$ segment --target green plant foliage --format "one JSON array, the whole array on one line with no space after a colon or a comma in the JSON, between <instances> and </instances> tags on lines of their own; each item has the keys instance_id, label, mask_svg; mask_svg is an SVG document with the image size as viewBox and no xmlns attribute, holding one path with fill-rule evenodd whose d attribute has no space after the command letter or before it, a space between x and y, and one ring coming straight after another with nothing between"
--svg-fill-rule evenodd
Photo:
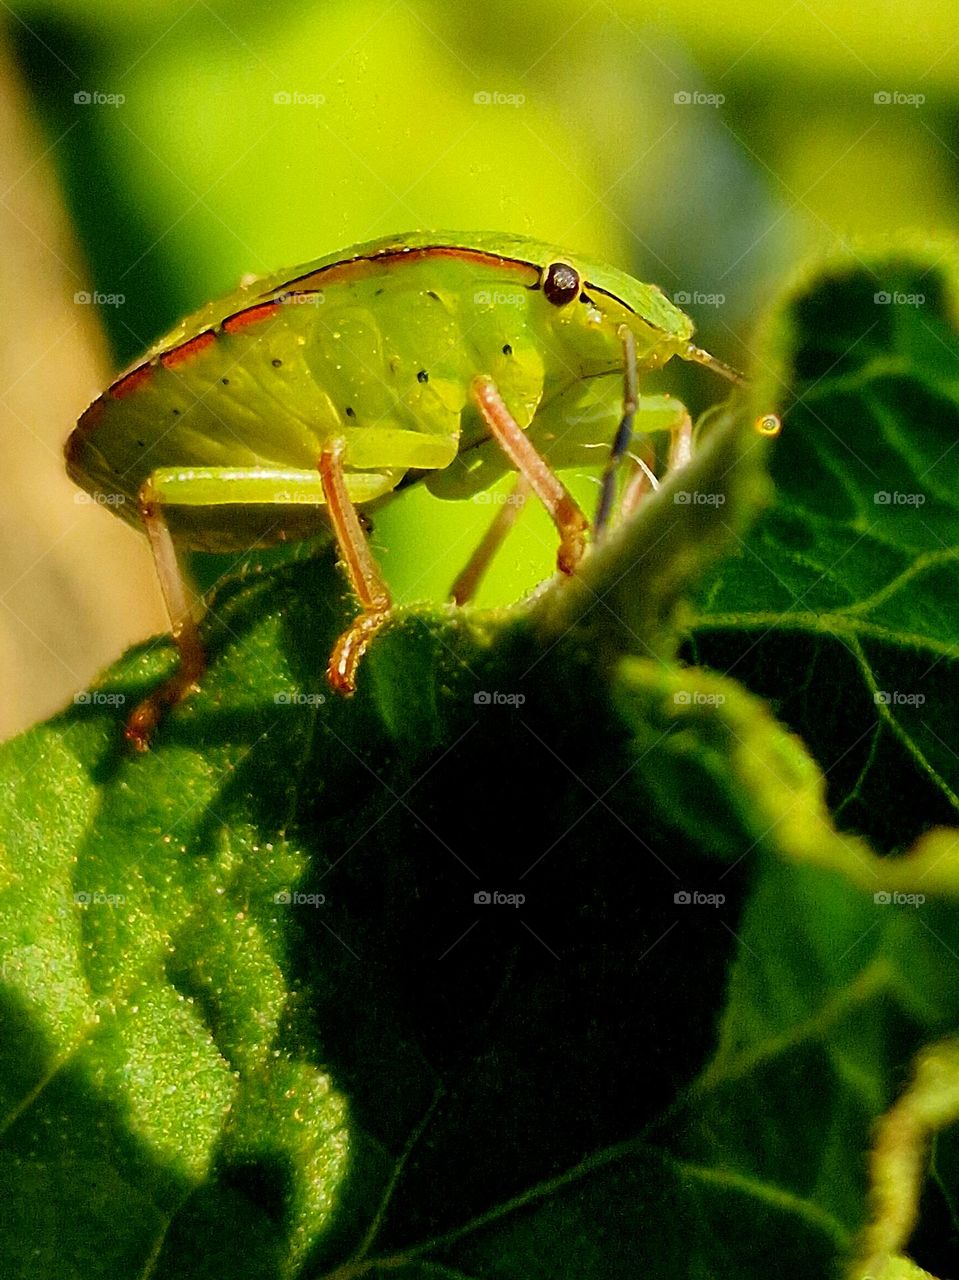
<instances>
[{"instance_id":1,"label":"green plant foliage","mask_svg":"<svg viewBox=\"0 0 959 1280\"><path fill-rule=\"evenodd\" d=\"M800 733L830 777L832 797L843 822L870 833L885 848L902 847L934 821L954 823L959 809L959 761L947 727L959 711L955 638L959 624L959 344L953 256L941 245L929 251L901 249L829 262L816 276L801 280L772 318L766 336L767 361L757 369L761 393L783 408L787 425L771 466L778 500L752 530L740 555L723 562L701 596L691 654L732 674L774 702L780 715Z\"/></svg>"},{"instance_id":2,"label":"green plant foliage","mask_svg":"<svg viewBox=\"0 0 959 1280\"><path fill-rule=\"evenodd\" d=\"M570 581L553 582L522 605L493 612L406 606L371 647L353 700L330 695L323 673L331 644L353 607L329 553L229 580L214 596L205 634L213 662L200 692L166 719L146 757L128 755L120 733L126 712L172 665L166 642L130 653L67 712L0 749L0 951L6 1033L0 1045L4 1130L0 1273L10 1277L299 1277L524 1280L768 1276L833 1276L859 1256L867 1228L888 1277L912 1275L902 1239L873 1225L867 1158L876 1124L901 1092L911 1060L959 1019L959 837L905 811L890 848L921 838L907 857L877 855L850 819L834 824L823 775L799 739L733 678L678 661L683 635L747 637L727 619L783 613L782 645L794 638L795 593L831 618L866 616L847 607L905 574L919 615L909 634L943 638L949 604L903 566L920 536L911 511L879 537L844 596L815 596L807 576L824 556L835 593L841 536L802 487L836 474L821 461L800 384L773 467L783 485L774 502L765 474L770 447L748 424L802 378L860 397L856 426L869 439L867 405L889 405L869 464L919 468L918 386L931 384L948 412L952 328L929 283L923 340L911 312L882 310L869 357L909 384L885 399L857 364L830 371L828 355L865 313L858 268L829 269L788 297L764 340L769 381L718 418L688 468L673 475ZM839 693L827 684L827 702L805 704L810 738L825 742ZM898 290L909 272L876 258L875 278ZM803 524L810 545L803 557L779 532ZM862 785L879 790L883 757L874 754ZM894 1200L916 1207L918 1185L903 1181ZM900 709L866 700L877 724ZM847 523L868 518L846 494ZM787 661L760 670L794 680Z\"/></svg>"}]
</instances>

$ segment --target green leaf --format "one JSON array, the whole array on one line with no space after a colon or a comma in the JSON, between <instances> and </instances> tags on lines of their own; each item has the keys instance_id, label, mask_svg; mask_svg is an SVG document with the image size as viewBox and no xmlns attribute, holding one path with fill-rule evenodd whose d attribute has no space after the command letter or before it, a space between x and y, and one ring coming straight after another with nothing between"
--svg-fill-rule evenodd
<instances>
[{"instance_id":1,"label":"green leaf","mask_svg":"<svg viewBox=\"0 0 959 1280\"><path fill-rule=\"evenodd\" d=\"M932 823L955 822L959 804L959 759L947 728L959 712L959 668L955 639L959 625L959 364L956 261L950 247L933 244L841 256L802 278L772 313L759 346L756 403L781 411L785 426L771 465L778 501L755 526L738 555L721 564L700 596L690 654L731 674L773 701L779 715L802 735L830 778L831 802L843 824L866 832L884 848L903 848Z\"/></svg>"},{"instance_id":2,"label":"green leaf","mask_svg":"<svg viewBox=\"0 0 959 1280\"><path fill-rule=\"evenodd\" d=\"M227 581L212 600L205 636L212 663L199 692L164 721L150 754L136 759L122 747L122 719L173 661L166 642L130 654L65 714L0 749L0 963L7 1034L0 1042L5 1217L0 1220L0 1273L14 1277L300 1277L524 1280L766 1276L823 1277L852 1262L870 1215L866 1158L876 1121L894 1104L908 1062L959 1020L952 959L959 951L959 834L930 830L907 857L879 857L860 836L834 826L823 776L800 742L734 681L675 661L691 594L714 559L739 544L768 494L762 473L767 447L733 408L720 415L690 463L598 548L575 579L550 583L524 606L492 613L405 607L371 647L353 700L330 695L323 673L333 641L354 607L329 553Z\"/></svg>"}]
</instances>

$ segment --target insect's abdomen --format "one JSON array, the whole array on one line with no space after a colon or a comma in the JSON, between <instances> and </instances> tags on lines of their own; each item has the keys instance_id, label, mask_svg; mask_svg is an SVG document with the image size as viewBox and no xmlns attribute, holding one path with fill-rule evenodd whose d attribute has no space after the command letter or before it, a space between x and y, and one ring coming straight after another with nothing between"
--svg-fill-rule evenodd
<instances>
[{"instance_id":1,"label":"insect's abdomen","mask_svg":"<svg viewBox=\"0 0 959 1280\"><path fill-rule=\"evenodd\" d=\"M345 437L347 467L358 469L432 470L446 468L457 455L462 427L479 430L468 408L469 382L478 371L495 377L520 424L527 427L542 394L544 362L530 323L530 313L543 306L542 295L510 272L452 259L437 273L435 263L423 261L359 272L320 291L310 290L246 307L141 366L112 386L85 414L67 449L71 473L85 487L124 493L133 501L141 484L156 467L254 467L315 468L322 446L334 435Z\"/></svg>"}]
</instances>

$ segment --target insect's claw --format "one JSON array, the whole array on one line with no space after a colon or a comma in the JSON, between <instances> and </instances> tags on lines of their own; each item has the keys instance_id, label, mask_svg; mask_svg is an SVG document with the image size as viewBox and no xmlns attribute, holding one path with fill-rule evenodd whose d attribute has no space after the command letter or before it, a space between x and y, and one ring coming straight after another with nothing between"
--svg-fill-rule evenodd
<instances>
[{"instance_id":1,"label":"insect's claw","mask_svg":"<svg viewBox=\"0 0 959 1280\"><path fill-rule=\"evenodd\" d=\"M335 644L327 668L327 678L333 690L344 696L350 696L355 692L358 666L374 637L392 616L391 607L384 609L361 613L351 624Z\"/></svg>"}]
</instances>

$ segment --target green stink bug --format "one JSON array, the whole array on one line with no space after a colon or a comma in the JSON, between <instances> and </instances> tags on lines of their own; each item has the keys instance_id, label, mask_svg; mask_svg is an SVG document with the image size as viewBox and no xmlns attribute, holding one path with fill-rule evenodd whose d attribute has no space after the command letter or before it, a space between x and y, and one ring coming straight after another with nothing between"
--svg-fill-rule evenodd
<instances>
[{"instance_id":1,"label":"green stink bug","mask_svg":"<svg viewBox=\"0 0 959 1280\"><path fill-rule=\"evenodd\" d=\"M693 324L656 287L531 239L486 233L468 235L413 233L371 242L247 284L187 318L91 404L68 439L65 452L70 477L148 533L180 656L178 674L134 711L126 728L130 740L143 749L163 707L180 700L196 684L205 663L178 550L234 551L317 534L331 526L362 611L334 648L327 675L335 688L352 693L360 658L392 607L356 510L419 478L437 495L456 499L484 490L512 466L518 473L518 502L499 516L451 593L458 604L467 600L528 492L543 502L559 532L558 568L572 574L586 549L589 523L556 471L595 462L597 449L612 440L592 537L600 536L609 519L618 463L629 454L638 467L620 508L626 512L655 481L653 453L630 455L631 432L669 433L668 466L681 466L690 454L692 424L683 404L668 395L638 396L638 376L678 356L710 367L734 382L740 375L692 343ZM779 421L769 415L760 431L773 434Z\"/></svg>"}]
</instances>

